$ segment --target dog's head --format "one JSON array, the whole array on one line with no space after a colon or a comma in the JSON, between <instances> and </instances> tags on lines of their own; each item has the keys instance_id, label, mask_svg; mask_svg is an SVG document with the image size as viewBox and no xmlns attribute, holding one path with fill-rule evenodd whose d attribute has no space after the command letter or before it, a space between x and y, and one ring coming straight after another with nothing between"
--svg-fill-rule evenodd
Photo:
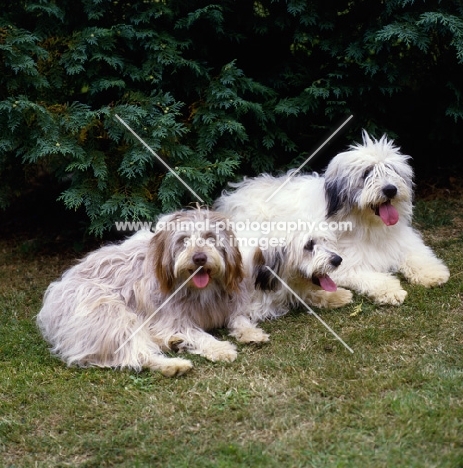
<instances>
[{"instance_id":1,"label":"dog's head","mask_svg":"<svg viewBox=\"0 0 463 468\"><path fill-rule=\"evenodd\" d=\"M185 287L197 289L205 289L214 284L223 286L226 291L232 292L237 290L243 278L243 269L241 256L233 233L228 227L227 219L217 213L206 209L185 210L161 217L157 224L157 229L151 243L152 256L154 265L154 271L163 293L170 293L195 273Z\"/></svg>"},{"instance_id":2,"label":"dog's head","mask_svg":"<svg viewBox=\"0 0 463 468\"><path fill-rule=\"evenodd\" d=\"M275 291L284 287L281 280L288 281L304 282L308 288L321 289L332 292L336 291L337 287L333 280L329 277L329 273L336 269L342 263L342 258L336 253L328 248L326 240L323 236L298 232L294 232L286 237L286 242L285 246L271 247L264 250L256 249L253 260L255 283L256 288L266 291Z\"/></svg>"},{"instance_id":3,"label":"dog's head","mask_svg":"<svg viewBox=\"0 0 463 468\"><path fill-rule=\"evenodd\" d=\"M362 145L351 146L349 150L334 157L325 171L325 192L327 203L327 217L337 216L344 217L356 212L364 219L373 222L380 220L387 226L396 224L403 215L408 221L411 217L413 190L413 171L407 160L411 158L400 153L398 148L385 135L379 140L374 140L364 131Z\"/></svg>"}]
</instances>

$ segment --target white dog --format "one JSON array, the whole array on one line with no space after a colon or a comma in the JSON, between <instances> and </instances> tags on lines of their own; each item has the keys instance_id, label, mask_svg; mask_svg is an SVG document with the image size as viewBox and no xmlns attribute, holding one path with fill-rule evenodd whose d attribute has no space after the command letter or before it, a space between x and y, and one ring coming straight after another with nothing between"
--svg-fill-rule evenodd
<instances>
[{"instance_id":1,"label":"white dog","mask_svg":"<svg viewBox=\"0 0 463 468\"><path fill-rule=\"evenodd\" d=\"M306 185L297 184L298 178L290 179L291 187L276 196L267 204L266 199L276 191L287 177L279 178L264 175L256 178L247 179L237 184L230 184L237 190L230 192L224 192L213 206L229 218L232 223L239 241L244 263L248 270L252 270L256 286L252 300L252 316L254 320L262 320L279 316L284 314L299 301L292 291L312 305L330 308L340 307L352 301L352 292L338 287L330 276L339 266L343 260L334 249L336 239L332 232L321 229L320 223L324 221L324 199L323 192L315 191L310 202L311 210L301 214L295 202L300 195L299 191L304 190L306 195ZM322 180L314 175L314 179Z\"/></svg>"},{"instance_id":2,"label":"white dog","mask_svg":"<svg viewBox=\"0 0 463 468\"><path fill-rule=\"evenodd\" d=\"M261 176L236 185L237 191L220 197L215 207L237 219L254 218L267 220L284 219L290 221L323 219L324 244L343 258L342 264L330 274L335 283L368 295L381 304L401 304L407 295L393 273L400 272L411 282L429 287L445 283L449 277L448 269L423 242L419 234L411 226L412 214L413 172L408 162L409 157L402 154L385 136L378 141L372 139L364 132L362 145L353 146L346 152L339 154L330 162L323 178L316 175L294 175L290 173L281 177Z\"/></svg>"},{"instance_id":3,"label":"white dog","mask_svg":"<svg viewBox=\"0 0 463 468\"><path fill-rule=\"evenodd\" d=\"M337 248L344 259L343 265L336 271L334 278L339 284L370 296L378 303L398 305L403 302L407 294L393 274L399 272L412 283L430 287L444 284L449 279L449 270L424 243L418 232L412 228L413 171L407 160L411 158L400 153L399 149L385 135L379 140L372 139L364 132L362 145L351 146L349 151L337 155L329 164L325 172L325 182L324 186L327 202L327 217L329 221L340 222L351 222L353 227L352 231L338 231Z\"/></svg>"},{"instance_id":4,"label":"white dog","mask_svg":"<svg viewBox=\"0 0 463 468\"><path fill-rule=\"evenodd\" d=\"M233 233L222 228L224 219L216 213L200 209L178 212L160 218L157 232L141 231L120 244L106 246L90 254L64 274L61 279L51 284L45 294L43 307L37 317L39 328L52 347L52 352L59 356L69 365L92 366L158 370L167 376L180 375L192 368L191 360L167 357L161 352L170 349L178 349L201 355L212 361L233 361L237 356L236 346L230 342L218 340L205 331L220 327L228 327L237 340L243 342L268 341L268 336L254 325L249 316L249 284L245 284L240 252L233 242Z\"/></svg>"}]
</instances>

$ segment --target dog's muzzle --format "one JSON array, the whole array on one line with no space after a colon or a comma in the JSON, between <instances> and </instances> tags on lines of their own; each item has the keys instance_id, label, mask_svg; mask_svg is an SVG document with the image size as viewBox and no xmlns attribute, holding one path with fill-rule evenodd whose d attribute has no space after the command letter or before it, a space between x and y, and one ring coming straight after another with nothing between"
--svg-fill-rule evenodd
<instances>
[{"instance_id":1,"label":"dog's muzzle","mask_svg":"<svg viewBox=\"0 0 463 468\"><path fill-rule=\"evenodd\" d=\"M385 197L387 197L387 201L380 204L376 206L371 206L376 215L380 217L383 222L386 226L390 226L394 225L398 222L399 218L399 214L396 208L392 205L391 200L396 196L398 191L396 185L389 184L383 187L382 191Z\"/></svg>"},{"instance_id":2,"label":"dog's muzzle","mask_svg":"<svg viewBox=\"0 0 463 468\"><path fill-rule=\"evenodd\" d=\"M195 286L200 289L205 288L209 283L211 270L204 268L208 260L207 255L203 252L198 252L192 255L192 262L198 267L203 267L192 277L192 281ZM195 270L189 270L191 274Z\"/></svg>"},{"instance_id":3,"label":"dog's muzzle","mask_svg":"<svg viewBox=\"0 0 463 468\"><path fill-rule=\"evenodd\" d=\"M391 184L387 184L382 190L383 193L389 200L394 198L397 194L397 190L398 191L396 186Z\"/></svg>"}]
</instances>

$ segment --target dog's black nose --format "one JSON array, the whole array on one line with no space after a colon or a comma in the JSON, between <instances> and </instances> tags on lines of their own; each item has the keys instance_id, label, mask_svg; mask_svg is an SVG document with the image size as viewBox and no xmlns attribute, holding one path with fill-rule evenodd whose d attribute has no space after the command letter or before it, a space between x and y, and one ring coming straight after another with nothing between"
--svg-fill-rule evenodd
<instances>
[{"instance_id":1,"label":"dog's black nose","mask_svg":"<svg viewBox=\"0 0 463 468\"><path fill-rule=\"evenodd\" d=\"M338 267L341 263L343 258L338 255L334 254L331 258L330 261L331 265L335 267Z\"/></svg>"},{"instance_id":2,"label":"dog's black nose","mask_svg":"<svg viewBox=\"0 0 463 468\"><path fill-rule=\"evenodd\" d=\"M201 266L205 265L207 261L207 257L205 253L201 253L201 252L199 253L195 253L192 258L193 261L195 265Z\"/></svg>"},{"instance_id":3,"label":"dog's black nose","mask_svg":"<svg viewBox=\"0 0 463 468\"><path fill-rule=\"evenodd\" d=\"M396 196L397 192L397 187L391 184L387 184L382 190L384 195L390 199L394 198Z\"/></svg>"}]
</instances>

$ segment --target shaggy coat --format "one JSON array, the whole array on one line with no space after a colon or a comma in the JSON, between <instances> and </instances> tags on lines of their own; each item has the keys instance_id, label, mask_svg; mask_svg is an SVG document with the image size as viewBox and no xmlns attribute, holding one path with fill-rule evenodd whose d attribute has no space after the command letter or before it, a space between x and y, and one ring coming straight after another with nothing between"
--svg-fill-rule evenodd
<instances>
[{"instance_id":1,"label":"shaggy coat","mask_svg":"<svg viewBox=\"0 0 463 468\"><path fill-rule=\"evenodd\" d=\"M236 192L224 193L214 205L233 219L242 220L246 219L263 221L282 220L288 221L311 220L319 224L323 220L328 230L314 230L311 235L315 245L322 245L342 258L342 263L330 272L331 279L338 285L368 295L380 304L401 304L407 294L394 274L400 272L411 282L429 287L445 283L449 277L449 270L424 243L419 233L412 227L413 171L408 162L410 157L400 153L399 149L385 135L379 140L373 139L364 131L362 144L355 145L332 159L323 176L311 175L288 174L281 177L261 176L235 185ZM302 256L296 248L290 248L293 253L282 260L288 272L288 279L298 270ZM322 297L345 291L339 288L337 293L323 292ZM335 305L342 305L342 301L335 300ZM348 298L343 292L346 304ZM302 286L310 289L308 284Z\"/></svg>"},{"instance_id":2,"label":"shaggy coat","mask_svg":"<svg viewBox=\"0 0 463 468\"><path fill-rule=\"evenodd\" d=\"M339 284L369 296L380 304L398 305L403 302L407 294L394 274L399 272L412 283L429 287L441 285L449 279L449 270L441 260L436 257L431 249L425 245L418 231L412 227L413 204L413 171L409 163L410 156L401 154L399 148L384 135L379 141L373 139L364 131L362 144L351 146L348 151L337 155L329 164L325 173L324 191L326 198L327 219L331 221L352 223L352 231L337 232L337 248L345 263L334 273L334 279Z\"/></svg>"},{"instance_id":3,"label":"shaggy coat","mask_svg":"<svg viewBox=\"0 0 463 468\"><path fill-rule=\"evenodd\" d=\"M166 357L162 351L173 349L199 354L213 361L233 361L237 356L236 346L230 342L217 340L206 331L226 326L240 342L266 341L269 337L255 326L249 315L249 280L245 282L240 252L233 242L233 232L215 228L218 223L222 226L224 221L218 214L205 210L190 210L161 217L157 232L141 231L119 244L109 245L91 253L49 286L45 294L42 308L37 317L37 323L44 337L52 345L52 352L71 365L157 370L168 376L179 375L193 367L188 359Z\"/></svg>"},{"instance_id":4,"label":"shaggy coat","mask_svg":"<svg viewBox=\"0 0 463 468\"><path fill-rule=\"evenodd\" d=\"M336 250L336 238L330 230L324 228L325 217L323 189L323 179L316 175L308 176L312 185L307 184L307 180L290 174L279 177L273 177L265 174L255 178L247 178L242 183L230 184L235 190L226 192L215 202L214 207L228 217L234 224L237 237L243 240L240 245L244 263L248 271L262 265L257 269L256 288L252 296L252 316L257 320L272 318L285 314L298 302L292 291L310 305L329 308L340 307L352 301L352 292L341 288L337 288L331 277L343 260ZM248 229L238 230L237 226L258 223L262 228L255 230ZM249 242L256 237L267 242L260 242L261 248L256 252L255 243ZM299 210L303 200L307 210ZM278 275L279 279L265 267L269 267Z\"/></svg>"}]
</instances>

